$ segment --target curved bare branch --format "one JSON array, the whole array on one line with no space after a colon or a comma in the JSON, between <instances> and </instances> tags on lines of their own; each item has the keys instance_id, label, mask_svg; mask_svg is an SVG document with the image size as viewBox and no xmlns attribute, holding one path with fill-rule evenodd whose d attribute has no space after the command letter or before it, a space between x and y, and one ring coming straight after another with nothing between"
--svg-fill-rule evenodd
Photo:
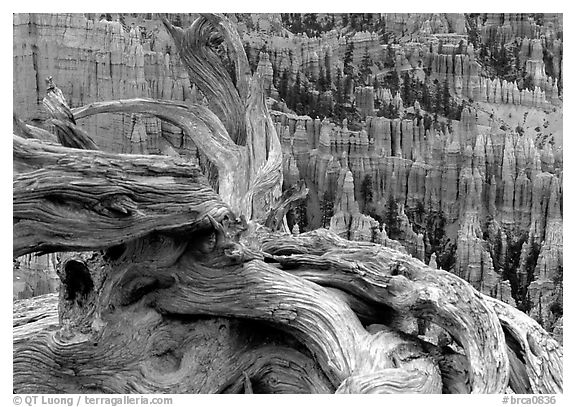
<instances>
[{"instance_id":1,"label":"curved bare branch","mask_svg":"<svg viewBox=\"0 0 576 407\"><path fill-rule=\"evenodd\" d=\"M398 380L396 375L401 374L402 369L385 370L393 367L403 368L418 377L424 371L428 376L425 391L440 393L442 386L439 370L435 362L422 351L419 343L401 336L390 330L384 330L375 334L369 334L362 326L355 315L344 301L317 285L275 268L259 260L254 260L239 266L222 270L205 266L192 256L182 256L177 268L171 268L172 272L177 272L179 284L158 292L154 297L154 304L161 313L178 314L199 314L217 316L231 316L271 322L288 330L311 351L332 384L338 386L351 375L365 376L380 372L379 379L382 386ZM212 299L208 304L204 298Z\"/></svg>"},{"instance_id":2,"label":"curved bare branch","mask_svg":"<svg viewBox=\"0 0 576 407\"><path fill-rule=\"evenodd\" d=\"M432 321L450 333L464 348L470 364L470 378L473 393L495 393L504 391L508 383L508 365L507 350L502 329L494 311L486 305L477 292L465 281L449 273L432 269L412 257L384 247L345 240L326 230L318 230L295 237L285 236L281 239L271 238L264 242L263 250L271 254L289 252L293 253L304 252L308 254L274 255L274 259L293 274L322 285L334 286L366 300L387 305L401 312Z\"/></svg>"},{"instance_id":3,"label":"curved bare branch","mask_svg":"<svg viewBox=\"0 0 576 407\"><path fill-rule=\"evenodd\" d=\"M209 159L213 161L219 170L231 171L238 165L240 147L233 143L224 127L216 115L204 106L192 105L169 101L138 98L112 101L97 102L71 110L75 118L80 119L97 114L108 113L143 113L156 116L173 124L183 129L184 133L193 140L196 145Z\"/></svg>"},{"instance_id":4,"label":"curved bare branch","mask_svg":"<svg viewBox=\"0 0 576 407\"><path fill-rule=\"evenodd\" d=\"M548 393L555 394L563 392L563 370L563 351L561 346L535 321L524 313L513 307L487 295L482 295L484 301L494 309L504 329L505 333L511 335L519 345L521 350L520 356L524 366L531 386L531 391L535 393Z\"/></svg>"}]
</instances>

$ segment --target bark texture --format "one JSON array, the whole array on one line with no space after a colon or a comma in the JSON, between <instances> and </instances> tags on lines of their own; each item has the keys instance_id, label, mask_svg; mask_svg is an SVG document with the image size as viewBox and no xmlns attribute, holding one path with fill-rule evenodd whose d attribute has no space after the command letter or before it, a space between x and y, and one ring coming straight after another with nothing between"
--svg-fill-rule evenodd
<instances>
[{"instance_id":1,"label":"bark texture","mask_svg":"<svg viewBox=\"0 0 576 407\"><path fill-rule=\"evenodd\" d=\"M511 382L506 333L515 339L523 356L521 366L533 392L561 392L562 349L533 320L504 304L481 295L459 277L429 267L405 254L370 243L349 242L324 229L295 236L269 232L260 226L238 241L239 233L246 229L208 186L199 169L170 157L117 155L59 147L14 136L15 166L28 172L14 172L15 253L102 249L97 254L72 254L61 263L60 326L37 330L39 320L54 321L32 315L15 328L15 390L23 392L94 391L171 391L204 392L245 391L245 373L258 391L349 392L441 392L443 388L481 393L505 391ZM428 320L444 328L464 351L459 355L421 341L395 321L405 315ZM198 357L197 329L202 330L206 343L225 332L230 341L237 340L242 344L223 343L220 348L204 348L206 359L191 361L186 358ZM260 335L277 337L274 353L258 348L270 343L265 339L244 339L247 321L256 321ZM216 363L210 352L226 360L228 375L199 374ZM282 379L283 386L272 388L262 370ZM373 321L367 330L358 316ZM283 357L294 371L281 369ZM306 384L302 384L302 371L306 373ZM214 320L223 322L216 331ZM173 381L165 382L169 370ZM158 343L170 349L157 350ZM27 228L35 233L20 233Z\"/></svg>"}]
</instances>

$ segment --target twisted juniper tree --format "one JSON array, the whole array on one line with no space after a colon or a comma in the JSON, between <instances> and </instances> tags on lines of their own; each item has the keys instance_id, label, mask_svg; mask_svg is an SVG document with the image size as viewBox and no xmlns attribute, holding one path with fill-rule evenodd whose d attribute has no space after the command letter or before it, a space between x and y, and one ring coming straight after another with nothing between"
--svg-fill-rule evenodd
<instances>
[{"instance_id":1,"label":"twisted juniper tree","mask_svg":"<svg viewBox=\"0 0 576 407\"><path fill-rule=\"evenodd\" d=\"M483 295L457 276L431 268L410 256L376 244L347 241L323 229L294 236L282 230L282 218L288 207L307 193L301 185L281 196L282 174L280 144L264 101L260 76L252 75L239 37L231 23L223 15L203 15L184 31L161 16L193 81L209 101L209 106L145 99L116 100L70 109L56 86L50 82L45 102L55 134L15 120L13 202L14 231L13 254L63 252L58 272L62 283L59 295L17 303L14 312L14 392L119 392L238 393L246 392L369 393L493 393L511 390L520 393L553 393L562 391L562 348L534 320L510 306ZM149 113L178 126L210 160L219 180L217 193L199 167L179 157L103 153L76 122L85 116L113 112ZM412 328L411 321L428 321L444 331L451 345L429 343ZM221 61L222 53L233 67Z\"/></svg>"}]
</instances>

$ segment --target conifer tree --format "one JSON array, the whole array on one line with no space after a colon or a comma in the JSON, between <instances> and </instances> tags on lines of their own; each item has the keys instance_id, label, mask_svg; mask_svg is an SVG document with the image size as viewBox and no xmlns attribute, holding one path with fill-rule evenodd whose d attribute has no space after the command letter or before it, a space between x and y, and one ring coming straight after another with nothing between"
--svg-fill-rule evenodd
<instances>
[{"instance_id":1,"label":"conifer tree","mask_svg":"<svg viewBox=\"0 0 576 407\"><path fill-rule=\"evenodd\" d=\"M443 108L443 97L442 86L438 80L435 80L435 96L433 112L437 115L438 114L442 114L444 109Z\"/></svg>"},{"instance_id":2,"label":"conifer tree","mask_svg":"<svg viewBox=\"0 0 576 407\"><path fill-rule=\"evenodd\" d=\"M422 96L421 103L423 108L428 111L431 111L431 99L429 90L427 84L424 82L422 85Z\"/></svg>"},{"instance_id":3,"label":"conifer tree","mask_svg":"<svg viewBox=\"0 0 576 407\"><path fill-rule=\"evenodd\" d=\"M280 78L279 93L280 98L286 100L288 95L288 73L287 69L284 69Z\"/></svg>"},{"instance_id":4,"label":"conifer tree","mask_svg":"<svg viewBox=\"0 0 576 407\"><path fill-rule=\"evenodd\" d=\"M398 74L396 70L392 70L392 72L385 78L387 79L386 84L388 88L389 88L392 94L393 95L394 95L399 91L400 87L400 80Z\"/></svg>"},{"instance_id":5,"label":"conifer tree","mask_svg":"<svg viewBox=\"0 0 576 407\"><path fill-rule=\"evenodd\" d=\"M371 174L367 174L364 178L361 185L360 190L361 195L364 203L364 212L366 212L368 206L373 202L374 188L373 183L373 179Z\"/></svg>"},{"instance_id":6,"label":"conifer tree","mask_svg":"<svg viewBox=\"0 0 576 407\"><path fill-rule=\"evenodd\" d=\"M387 48L386 59L385 57L384 67L391 68L395 67L396 58L395 51L391 45L388 45Z\"/></svg>"},{"instance_id":7,"label":"conifer tree","mask_svg":"<svg viewBox=\"0 0 576 407\"><path fill-rule=\"evenodd\" d=\"M354 49L354 44L352 41L348 41L347 44L345 52L344 61L344 74L348 76L352 76L353 74L353 66L352 68Z\"/></svg>"},{"instance_id":8,"label":"conifer tree","mask_svg":"<svg viewBox=\"0 0 576 407\"><path fill-rule=\"evenodd\" d=\"M368 47L366 47L365 50L364 54L361 61L360 69L360 73L362 80L365 85L369 85L368 80L369 76L372 72L370 68L371 64L372 66L372 61L369 54Z\"/></svg>"},{"instance_id":9,"label":"conifer tree","mask_svg":"<svg viewBox=\"0 0 576 407\"><path fill-rule=\"evenodd\" d=\"M398 213L398 206L397 202L391 194L387 200L386 206L386 210L384 216L384 220L386 227L388 236L392 239L397 239L400 235L401 231L399 226Z\"/></svg>"},{"instance_id":10,"label":"conifer tree","mask_svg":"<svg viewBox=\"0 0 576 407\"><path fill-rule=\"evenodd\" d=\"M413 82L411 77L406 70L403 74L401 91L401 95L403 102L405 106L411 106L415 99L414 95Z\"/></svg>"},{"instance_id":11,"label":"conifer tree","mask_svg":"<svg viewBox=\"0 0 576 407\"><path fill-rule=\"evenodd\" d=\"M322 199L320 203L320 207L322 215L322 227L327 228L330 224L330 220L334 214L334 201L335 197L334 194L334 190L328 189L323 195Z\"/></svg>"},{"instance_id":12,"label":"conifer tree","mask_svg":"<svg viewBox=\"0 0 576 407\"><path fill-rule=\"evenodd\" d=\"M446 79L443 84L442 93L442 110L445 116L449 116L450 112L451 102L449 89L448 82Z\"/></svg>"},{"instance_id":13,"label":"conifer tree","mask_svg":"<svg viewBox=\"0 0 576 407\"><path fill-rule=\"evenodd\" d=\"M324 65L326 74L325 77L327 85L327 90L331 89L332 82L331 73L331 69L328 53L326 53L324 61Z\"/></svg>"},{"instance_id":14,"label":"conifer tree","mask_svg":"<svg viewBox=\"0 0 576 407\"><path fill-rule=\"evenodd\" d=\"M317 86L317 90L320 92L324 92L326 91L328 87L326 81L324 70L321 68L319 72L319 75L318 80L316 84Z\"/></svg>"},{"instance_id":15,"label":"conifer tree","mask_svg":"<svg viewBox=\"0 0 576 407\"><path fill-rule=\"evenodd\" d=\"M343 14L342 17L342 26L344 27L348 26L349 20L348 14Z\"/></svg>"}]
</instances>

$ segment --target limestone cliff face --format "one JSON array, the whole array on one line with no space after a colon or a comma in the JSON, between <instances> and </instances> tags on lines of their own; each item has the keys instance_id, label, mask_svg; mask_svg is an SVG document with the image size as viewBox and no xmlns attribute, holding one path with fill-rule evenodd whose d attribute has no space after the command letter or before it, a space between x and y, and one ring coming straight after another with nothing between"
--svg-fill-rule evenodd
<instances>
[{"instance_id":1,"label":"limestone cliff face","mask_svg":"<svg viewBox=\"0 0 576 407\"><path fill-rule=\"evenodd\" d=\"M473 213L467 213L461 223L458 234L456 258L456 274L468 281L476 288L482 292L495 297L498 292L498 287L501 280L500 276L494 271L493 262L487 247L486 243L482 238L482 232L477 214Z\"/></svg>"},{"instance_id":2,"label":"limestone cliff face","mask_svg":"<svg viewBox=\"0 0 576 407\"><path fill-rule=\"evenodd\" d=\"M308 117L275 113L274 118L279 128L284 123L296 123L285 127L283 144L292 147L285 149L288 163L296 162L301 176L321 194L336 185L337 197L331 228L341 235L362 240L368 239L376 224L360 217L358 201L363 202L361 185L368 175L372 180L372 199L381 210L375 212L384 219L386 203L390 197L400 204L397 216L402 232L396 238L408 252L425 260L425 238L414 231L405 211L424 211L424 216L441 213L447 224L447 235L456 245L454 272L466 279L481 291L513 304L509 274L504 276L504 266L513 249L507 246L509 240L524 233L527 242L513 278L519 280L513 287L530 285L530 299L535 305L540 297L549 306L557 296L559 284L558 272L561 266L561 175L542 170L539 151L531 139L515 133L508 133L477 125L474 111L465 110L460 121L454 125L455 133L441 133L425 129L419 121L368 117L364 129L355 132L325 120L319 124ZM528 252L538 255L538 263L528 279L526 267ZM312 148L317 138L319 142L317 150ZM497 231L489 234L486 225Z\"/></svg>"},{"instance_id":3,"label":"limestone cliff face","mask_svg":"<svg viewBox=\"0 0 576 407\"><path fill-rule=\"evenodd\" d=\"M264 89L267 95L274 98L278 98L278 92L274 86L273 81L273 68L267 53L261 52L259 56L259 60L257 68L257 72L261 74L264 79Z\"/></svg>"},{"instance_id":4,"label":"limestone cliff face","mask_svg":"<svg viewBox=\"0 0 576 407\"><path fill-rule=\"evenodd\" d=\"M60 280L56 273L56 269L57 263L56 254L49 254L40 256L30 255L22 256L14 261L13 276L13 299L23 299L45 294L56 292L60 285Z\"/></svg>"},{"instance_id":5,"label":"limestone cliff face","mask_svg":"<svg viewBox=\"0 0 576 407\"><path fill-rule=\"evenodd\" d=\"M559 310L562 306L562 298L563 258L563 236L560 193L561 187L561 182L557 177L550 178L550 197L547 210L544 237L534 272L534 281L529 284L528 295L530 302L530 315L542 323L546 329L552 329L556 321Z\"/></svg>"},{"instance_id":6,"label":"limestone cliff face","mask_svg":"<svg viewBox=\"0 0 576 407\"><path fill-rule=\"evenodd\" d=\"M540 25L535 18L525 14L515 13L488 13L477 17L485 21L479 25L482 38L486 41L490 38L496 38L496 41L508 41L516 37L539 38L542 36L553 39L557 37L557 33L562 31L562 14L550 13L542 14L542 21Z\"/></svg>"},{"instance_id":7,"label":"limestone cliff face","mask_svg":"<svg viewBox=\"0 0 576 407\"><path fill-rule=\"evenodd\" d=\"M358 68L365 53L374 61L381 61L391 52L394 56L395 70L400 71L429 69L431 80L447 81L451 92L457 97L482 102L540 108L559 104L560 93L558 79L562 77L562 40L556 35L562 28L562 15L545 15L542 21L537 21L531 16L519 14L488 14L475 19L481 42L486 44L492 41L509 43L518 48L518 69L523 69L532 80L534 89L521 89L517 82L494 78L493 74L485 71L477 57L478 49L468 42L468 33L464 15L452 14L387 14L381 17L387 32L406 39L402 45L382 45L376 33L358 32L346 37L333 30L313 39L303 35L290 35L265 32L246 32L244 36L250 60L259 61L259 50L266 48L274 71L280 76L286 70L289 74L289 84L293 85L299 72L312 84L322 75L329 76L334 81L337 69L342 69L347 46L353 44L352 64ZM364 91L358 89L355 99L362 115L367 116L370 102Z\"/></svg>"},{"instance_id":8,"label":"limestone cliff face","mask_svg":"<svg viewBox=\"0 0 576 407\"><path fill-rule=\"evenodd\" d=\"M448 81L451 90L456 96L482 102L487 102L499 104L519 105L531 107L543 107L553 104L558 104L559 91L557 81L551 77L547 76L544 70L544 62L540 52L540 58L526 61L525 65L527 71L534 81L535 90L519 89L517 82L510 82L496 78L492 79L482 74L482 69L480 63L476 61L474 55L450 54L439 54L433 51L427 58L431 60L431 75L441 81Z\"/></svg>"},{"instance_id":9,"label":"limestone cliff face","mask_svg":"<svg viewBox=\"0 0 576 407\"><path fill-rule=\"evenodd\" d=\"M416 14L396 13L387 13L384 17L385 22L388 29L393 32L402 33L406 32L414 36L424 36L434 34L446 34L450 33L461 34L466 34L465 21L463 14L450 13L434 14L420 13Z\"/></svg>"},{"instance_id":10,"label":"limestone cliff face","mask_svg":"<svg viewBox=\"0 0 576 407\"><path fill-rule=\"evenodd\" d=\"M406 253L405 247L399 242L388 238L386 232L376 220L369 216L360 213L358 203L355 198L354 191L354 183L352 174L344 161L344 167L340 172L337 182L335 212L334 216L330 220L330 229L340 236L350 240L374 242Z\"/></svg>"},{"instance_id":11,"label":"limestone cliff face","mask_svg":"<svg viewBox=\"0 0 576 407\"><path fill-rule=\"evenodd\" d=\"M561 110L562 15L485 14L473 17L456 14L386 14L381 17L391 38L402 39L398 44L384 44L375 32L332 29L314 38L286 31L278 15L255 15L237 20L250 63L264 76L267 96L278 99L280 77L286 72L289 88L299 77L303 88L312 88L322 79L332 78L323 97L333 105L336 73L343 70L347 44L355 45L351 63L357 70L366 52L375 63L391 59L397 73L409 72L430 82L447 82L451 99L468 104L460 118L447 125L425 123L426 112L418 102L405 107L399 92L383 87L352 85L346 90L361 119L354 126L327 119L276 112L271 115L282 144L285 188L303 178L311 192L307 201L308 229L320 227L325 200L334 205L328 226L341 236L357 240L375 241L405 251L437 267L444 267L469 280L477 289L513 304L513 296L525 302L519 305L553 329L562 293L562 160L561 137L536 137L559 131L547 120L553 110ZM96 16L72 14L15 14L13 18L14 110L25 121L45 118L40 102L45 93L44 77L53 76L72 107L100 100L140 97L202 102L204 97L191 86L168 35L157 20L141 18L139 24L127 24L114 14L109 22ZM81 122L103 150L131 153L185 154L192 160L203 160L194 145L183 138L180 129L154 118L138 115L100 115ZM478 34L477 45L495 41L518 46L517 61L534 83L533 91L487 73L469 37L473 26ZM375 117L375 100L398 107L400 118ZM374 64L372 77L386 75ZM392 216L395 240L388 238ZM194 16L180 16L183 25L190 22ZM451 245L455 245L452 262L447 259ZM397 205L389 212L390 201Z\"/></svg>"},{"instance_id":12,"label":"limestone cliff face","mask_svg":"<svg viewBox=\"0 0 576 407\"><path fill-rule=\"evenodd\" d=\"M374 88L371 86L363 87L359 86L355 88L355 98L356 104L361 116L364 118L368 116L375 116L374 103Z\"/></svg>"},{"instance_id":13,"label":"limestone cliff face","mask_svg":"<svg viewBox=\"0 0 576 407\"><path fill-rule=\"evenodd\" d=\"M138 97L178 100L196 100L196 91L191 87L186 71L171 48L171 39L158 22L147 21L148 30L144 33L139 26L119 21L109 21L79 14L13 14L13 110L21 119L38 123L47 116L41 104L46 88L45 79L51 75L61 89L71 108L96 101ZM123 153L146 154L183 154L197 161L197 148L185 140L180 129L158 119L142 115L116 114L105 114L82 120L81 124L94 138L99 147L104 150ZM14 298L24 298L56 291L59 285L59 280L55 273L55 257L46 256L34 257L27 256L16 260L18 265L14 271Z\"/></svg>"},{"instance_id":14,"label":"limestone cliff face","mask_svg":"<svg viewBox=\"0 0 576 407\"><path fill-rule=\"evenodd\" d=\"M138 97L145 97L183 101L195 98L186 71L170 49L167 34L158 22L152 25L145 38L137 25L127 27L118 21L92 20L80 14L13 14L14 41L13 46L14 75L13 83L14 111L24 120L46 118L40 102L45 95L45 79L51 75L63 92L70 106L75 107L96 101ZM81 124L90 134L95 135L97 144L103 149L111 151L129 152L144 147L149 153L160 153L172 147L161 137L164 130L173 138L179 138L174 129L163 127L158 120L142 116L137 118L130 115L110 114L97 116L84 120Z\"/></svg>"}]
</instances>

